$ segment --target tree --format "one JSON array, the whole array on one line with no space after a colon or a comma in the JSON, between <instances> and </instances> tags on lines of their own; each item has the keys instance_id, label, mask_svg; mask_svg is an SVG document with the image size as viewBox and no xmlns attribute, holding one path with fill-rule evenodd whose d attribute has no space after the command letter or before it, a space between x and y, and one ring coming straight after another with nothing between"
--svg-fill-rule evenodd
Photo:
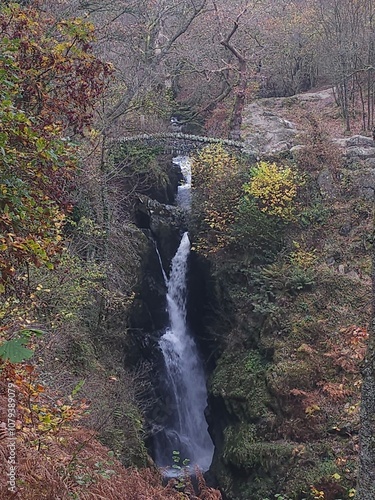
<instances>
[{"instance_id":1,"label":"tree","mask_svg":"<svg viewBox=\"0 0 375 500\"><path fill-rule=\"evenodd\" d=\"M251 178L250 182L244 185L244 192L256 199L260 210L261 211L270 215L278 217L283 220L288 221L293 219L295 209L294 202L297 195L297 174L288 166L284 167L264 161L260 161L251 171Z\"/></svg>"},{"instance_id":2,"label":"tree","mask_svg":"<svg viewBox=\"0 0 375 500\"><path fill-rule=\"evenodd\" d=\"M307 90L313 86L317 79L319 66L317 46L320 40L320 26L316 21L316 6L314 2L303 0L287 1L269 1L262 16L258 21L258 28L251 36L257 41L259 58L260 95L265 97L290 95Z\"/></svg>"},{"instance_id":3,"label":"tree","mask_svg":"<svg viewBox=\"0 0 375 500\"><path fill-rule=\"evenodd\" d=\"M374 41L374 17L373 4L370 0L346 1L331 0L327 1L319 0L319 20L324 33L322 41L326 50L327 59L322 61L329 67L328 72L331 79L337 103L340 107L347 131L350 131L352 119L356 115L358 108L361 109L363 130L372 128L374 121L374 57L373 53Z\"/></svg>"},{"instance_id":4,"label":"tree","mask_svg":"<svg viewBox=\"0 0 375 500\"><path fill-rule=\"evenodd\" d=\"M117 80L111 91L110 99L107 103L104 115L106 129L110 130L113 123L129 129L142 128L142 122L139 115L161 115L166 119L170 109L163 114L163 104L167 107L171 89L171 69L168 62L169 56L183 36L201 14L206 4L206 0L193 1L185 0L175 0L171 2L166 0L150 1L140 3L133 0L116 0L112 2L98 2L93 0L81 3L81 7L97 26L100 45L97 50L113 63Z\"/></svg>"},{"instance_id":5,"label":"tree","mask_svg":"<svg viewBox=\"0 0 375 500\"><path fill-rule=\"evenodd\" d=\"M45 265L52 269L62 249L62 229L66 216L71 209L70 191L74 182L74 172L77 162L77 142L91 123L93 105L105 86L111 68L99 60L92 52L93 26L79 19L63 20L59 22L33 7L21 7L17 4L10 4L0 8L0 207L0 291L6 308L0 311L1 319L6 318L6 331L13 332L17 327L17 320L12 324L12 305L20 299L26 308L29 291L29 267ZM15 317L20 317L19 308L15 308ZM75 136L75 144L69 136Z\"/></svg>"},{"instance_id":6,"label":"tree","mask_svg":"<svg viewBox=\"0 0 375 500\"><path fill-rule=\"evenodd\" d=\"M230 31L225 34L221 33L221 39L220 43L225 49L229 50L236 59L238 63L238 78L235 93L235 101L229 127L230 133L230 138L236 140L240 140L241 133L242 115L246 100L246 93L248 85L247 64L247 60L245 55L233 42L233 38L239 27L240 19L248 12L248 6L245 6L237 16ZM217 5L215 1L213 0L214 7L218 18L219 24L221 24Z\"/></svg>"},{"instance_id":7,"label":"tree","mask_svg":"<svg viewBox=\"0 0 375 500\"><path fill-rule=\"evenodd\" d=\"M372 500L375 496L375 443L374 439L375 433L375 270L375 252L373 247L372 274L372 318L369 333L369 339L366 357L362 372L363 376L363 380L361 400L360 419L361 421L360 434L359 469L357 483L357 496L358 500Z\"/></svg>"}]
</instances>

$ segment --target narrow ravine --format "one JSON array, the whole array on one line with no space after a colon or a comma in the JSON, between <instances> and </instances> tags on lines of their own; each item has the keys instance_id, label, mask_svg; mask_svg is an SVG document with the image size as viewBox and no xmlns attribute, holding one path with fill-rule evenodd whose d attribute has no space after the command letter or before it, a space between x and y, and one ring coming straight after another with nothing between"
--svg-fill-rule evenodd
<instances>
[{"instance_id":1,"label":"narrow ravine","mask_svg":"<svg viewBox=\"0 0 375 500\"><path fill-rule=\"evenodd\" d=\"M183 180L181 184L178 188L176 199L177 205L183 209L189 211L191 207L191 181L192 177L191 170L191 163L189 157L183 156L179 156L174 158L174 164L180 167L183 178Z\"/></svg>"},{"instance_id":2,"label":"narrow ravine","mask_svg":"<svg viewBox=\"0 0 375 500\"><path fill-rule=\"evenodd\" d=\"M169 406L168 411L169 417L164 426L163 430L156 435L154 440L155 458L157 465L161 467L167 467L167 475L172 473L173 456L177 453L182 465L183 460L191 467L197 466L203 471L207 471L211 464L214 448L212 441L209 434L204 412L207 405L207 399L206 380L203 365L196 344L187 324L187 313L186 308L188 273L188 263L190 251L190 243L188 233L184 232L179 247L172 261L169 279L163 269L163 275L166 283L167 293L166 298L169 323L160 339L159 344L164 360L164 369L161 375L163 386ZM181 185L176 199L179 205L187 211L190 206L190 183L191 177L188 158L183 157L177 157L174 162L179 164L186 182Z\"/></svg>"}]
</instances>

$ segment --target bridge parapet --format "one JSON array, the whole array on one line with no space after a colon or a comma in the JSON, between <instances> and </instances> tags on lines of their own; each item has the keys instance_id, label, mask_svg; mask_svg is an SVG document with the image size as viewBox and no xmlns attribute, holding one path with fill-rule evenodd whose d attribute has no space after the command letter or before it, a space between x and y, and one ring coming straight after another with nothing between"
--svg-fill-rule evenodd
<instances>
[{"instance_id":1,"label":"bridge parapet","mask_svg":"<svg viewBox=\"0 0 375 500\"><path fill-rule=\"evenodd\" d=\"M163 133L147 134L142 134L131 136L126 136L119 139L116 143L146 142L163 146L166 151L179 154L186 154L200 147L210 144L221 144L228 147L240 150L244 150L244 143L237 141L204 136L199 136L191 134L186 134L178 132L161 132Z\"/></svg>"}]
</instances>

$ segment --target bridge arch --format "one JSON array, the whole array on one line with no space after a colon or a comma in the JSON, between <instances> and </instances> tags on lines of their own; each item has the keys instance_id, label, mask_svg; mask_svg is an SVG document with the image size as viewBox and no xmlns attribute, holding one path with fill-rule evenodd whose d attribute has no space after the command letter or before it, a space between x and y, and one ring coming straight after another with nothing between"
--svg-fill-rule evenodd
<instances>
[{"instance_id":1,"label":"bridge arch","mask_svg":"<svg viewBox=\"0 0 375 500\"><path fill-rule=\"evenodd\" d=\"M165 151L177 154L188 154L199 147L203 147L209 144L221 144L226 147L233 148L239 151L244 150L244 143L239 141L230 140L211 137L180 133L181 132L161 132L163 133L147 134L142 134L131 136L125 136L116 141L116 143L121 144L144 142L154 145L159 145L164 147Z\"/></svg>"}]
</instances>

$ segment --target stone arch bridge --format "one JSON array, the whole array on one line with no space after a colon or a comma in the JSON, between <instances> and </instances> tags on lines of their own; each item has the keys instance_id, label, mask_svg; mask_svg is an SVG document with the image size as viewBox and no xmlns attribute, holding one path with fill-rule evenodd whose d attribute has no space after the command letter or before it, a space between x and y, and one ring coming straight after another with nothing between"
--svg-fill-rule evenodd
<instances>
[{"instance_id":1,"label":"stone arch bridge","mask_svg":"<svg viewBox=\"0 0 375 500\"><path fill-rule=\"evenodd\" d=\"M167 133L142 134L120 138L116 143L118 144L137 143L149 143L150 145L161 146L165 152L177 155L186 155L197 149L201 148L209 144L221 144L227 148L239 151L244 151L245 146L243 142L231 140L215 138L206 136L200 136L175 132L165 132Z\"/></svg>"}]
</instances>

